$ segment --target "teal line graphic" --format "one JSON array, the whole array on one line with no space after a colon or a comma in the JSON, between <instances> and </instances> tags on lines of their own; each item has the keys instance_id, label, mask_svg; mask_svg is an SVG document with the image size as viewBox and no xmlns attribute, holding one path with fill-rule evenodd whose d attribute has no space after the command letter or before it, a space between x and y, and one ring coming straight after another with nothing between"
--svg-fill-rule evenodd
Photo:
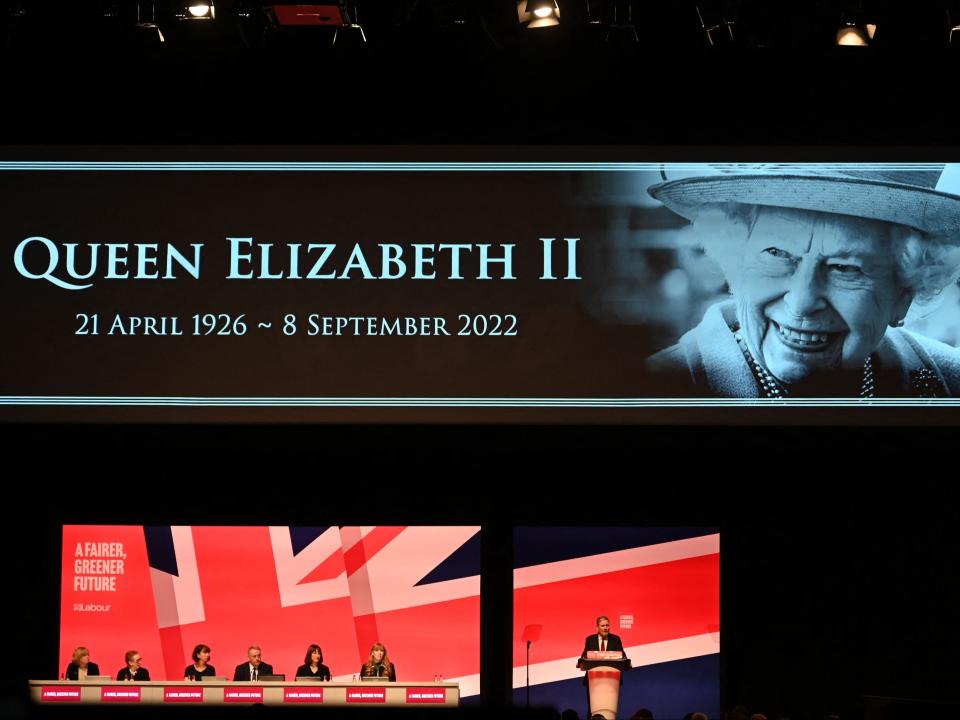
<instances>
[{"instance_id":1,"label":"teal line graphic","mask_svg":"<svg viewBox=\"0 0 960 720\"><path fill-rule=\"evenodd\" d=\"M568 407L599 408L740 407L748 406L795 407L901 407L960 406L960 399L920 399L898 398L883 399L821 398L797 399L737 398L452 398L410 397L403 398L349 397L206 397L68 396L0 396L0 406L157 406L180 407L427 407L450 408L507 407L563 408Z\"/></svg>"},{"instance_id":2,"label":"teal line graphic","mask_svg":"<svg viewBox=\"0 0 960 720\"><path fill-rule=\"evenodd\" d=\"M675 172L700 170L707 164L730 166L738 163L573 162L126 162L0 161L0 171L141 171L258 172L335 172L339 171L436 172L554 172L587 171L621 172L654 171L666 166ZM943 164L921 163L787 163L776 165L779 172L789 171L791 167L801 168L814 167L829 169L849 168L853 164L859 169L881 170L885 169L912 170L941 169ZM743 163L745 170L756 169L757 163Z\"/></svg>"}]
</instances>

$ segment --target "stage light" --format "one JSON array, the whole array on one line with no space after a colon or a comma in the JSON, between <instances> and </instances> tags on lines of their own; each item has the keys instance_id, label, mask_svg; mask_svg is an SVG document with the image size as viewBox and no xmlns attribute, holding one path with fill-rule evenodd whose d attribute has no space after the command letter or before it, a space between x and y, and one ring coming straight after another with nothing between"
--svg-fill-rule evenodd
<instances>
[{"instance_id":1,"label":"stage light","mask_svg":"<svg viewBox=\"0 0 960 720\"><path fill-rule=\"evenodd\" d=\"M536 29L557 26L560 22L560 11L556 0L519 0L517 7L518 19L521 25L528 29Z\"/></svg>"},{"instance_id":2,"label":"stage light","mask_svg":"<svg viewBox=\"0 0 960 720\"><path fill-rule=\"evenodd\" d=\"M862 0L852 2L848 1L848 6L840 13L840 26L836 35L836 45L842 46L861 47L867 47L873 39L876 29L875 18L864 9Z\"/></svg>"},{"instance_id":3,"label":"stage light","mask_svg":"<svg viewBox=\"0 0 960 720\"><path fill-rule=\"evenodd\" d=\"M532 12L537 18L543 18L553 14L557 10L557 6L555 0L527 0L526 7L527 12Z\"/></svg>"},{"instance_id":4,"label":"stage light","mask_svg":"<svg viewBox=\"0 0 960 720\"><path fill-rule=\"evenodd\" d=\"M869 45L869 40L866 32L858 26L844 26L837 32L836 41L836 45L843 46L864 47Z\"/></svg>"},{"instance_id":5,"label":"stage light","mask_svg":"<svg viewBox=\"0 0 960 720\"><path fill-rule=\"evenodd\" d=\"M175 14L178 19L182 21L207 21L215 19L215 7L213 2L201 0L197 1L195 1L188 5L185 3L177 10Z\"/></svg>"}]
</instances>

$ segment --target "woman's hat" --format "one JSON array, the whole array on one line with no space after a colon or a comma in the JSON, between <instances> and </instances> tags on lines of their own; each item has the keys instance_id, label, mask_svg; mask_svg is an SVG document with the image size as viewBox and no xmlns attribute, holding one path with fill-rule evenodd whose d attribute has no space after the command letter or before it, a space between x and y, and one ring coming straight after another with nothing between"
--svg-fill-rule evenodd
<instances>
[{"instance_id":1,"label":"woman's hat","mask_svg":"<svg viewBox=\"0 0 960 720\"><path fill-rule=\"evenodd\" d=\"M960 193L960 165L875 165L850 163L842 165L810 164L786 165L782 164L754 165L747 164L703 165L696 175L690 176L690 166L683 166L685 178L669 180L670 166L660 172L666 181L648 188L650 195L681 216L693 220L703 205L710 203L736 203L824 212L896 223L937 235L960 235L960 196L946 192L946 187Z\"/></svg>"}]
</instances>

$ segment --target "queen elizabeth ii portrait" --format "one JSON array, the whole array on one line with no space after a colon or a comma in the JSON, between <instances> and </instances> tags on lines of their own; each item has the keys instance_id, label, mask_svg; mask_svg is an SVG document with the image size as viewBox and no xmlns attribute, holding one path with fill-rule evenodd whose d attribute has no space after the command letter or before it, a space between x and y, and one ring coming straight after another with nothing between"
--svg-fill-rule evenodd
<instances>
[{"instance_id":1,"label":"queen elizabeth ii portrait","mask_svg":"<svg viewBox=\"0 0 960 720\"><path fill-rule=\"evenodd\" d=\"M647 361L648 371L669 375L677 392L703 397L774 398L797 397L951 397L960 395L960 350L903 327L910 311L931 304L960 275L960 197L937 188L944 166L712 166L711 173L670 179L649 188L649 194L691 223L689 231L722 269L730 295L709 307L698 325Z\"/></svg>"}]
</instances>

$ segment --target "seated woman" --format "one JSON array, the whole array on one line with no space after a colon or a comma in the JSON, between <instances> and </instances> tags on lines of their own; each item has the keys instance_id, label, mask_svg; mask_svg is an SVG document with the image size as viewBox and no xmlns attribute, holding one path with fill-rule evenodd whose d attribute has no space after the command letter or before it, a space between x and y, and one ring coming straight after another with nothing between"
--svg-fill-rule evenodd
<instances>
[{"instance_id":1,"label":"seated woman","mask_svg":"<svg viewBox=\"0 0 960 720\"><path fill-rule=\"evenodd\" d=\"M119 681L149 681L150 677L147 669L140 666L141 656L139 652L135 650L126 651L125 658L127 666L119 671L116 679Z\"/></svg>"},{"instance_id":2,"label":"seated woman","mask_svg":"<svg viewBox=\"0 0 960 720\"><path fill-rule=\"evenodd\" d=\"M68 680L86 680L88 676L96 676L100 674L99 668L96 663L90 662L89 655L89 651L86 647L80 646L73 651L72 661L68 665L64 673L64 678Z\"/></svg>"},{"instance_id":3,"label":"seated woman","mask_svg":"<svg viewBox=\"0 0 960 720\"><path fill-rule=\"evenodd\" d=\"M304 664L297 669L296 673L296 677L312 677L327 681L331 680L331 674L328 666L322 664L323 657L321 649L319 645L311 644L306 652Z\"/></svg>"},{"instance_id":4,"label":"seated woman","mask_svg":"<svg viewBox=\"0 0 960 720\"><path fill-rule=\"evenodd\" d=\"M211 653L211 648L204 644L198 644L194 649L192 653L192 657L194 664L186 667L184 674L184 680L193 681L200 681L203 676L207 676L211 677L215 676L215 668L208 664Z\"/></svg>"},{"instance_id":5,"label":"seated woman","mask_svg":"<svg viewBox=\"0 0 960 720\"><path fill-rule=\"evenodd\" d=\"M367 662L362 665L360 673L362 677L386 677L392 682L396 682L396 672L395 665L389 660L385 646L378 642L373 645Z\"/></svg>"},{"instance_id":6,"label":"seated woman","mask_svg":"<svg viewBox=\"0 0 960 720\"><path fill-rule=\"evenodd\" d=\"M731 295L708 309L699 325L647 361L649 371L664 373L657 383L671 395L704 397L791 398L957 397L960 393L960 350L903 328L910 309L927 307L960 275L960 197L943 191L944 166L932 166L927 170L882 170L826 166L757 168L734 166L714 173L663 182L648 191L665 206L693 223L689 230L724 272Z\"/></svg>"}]
</instances>

